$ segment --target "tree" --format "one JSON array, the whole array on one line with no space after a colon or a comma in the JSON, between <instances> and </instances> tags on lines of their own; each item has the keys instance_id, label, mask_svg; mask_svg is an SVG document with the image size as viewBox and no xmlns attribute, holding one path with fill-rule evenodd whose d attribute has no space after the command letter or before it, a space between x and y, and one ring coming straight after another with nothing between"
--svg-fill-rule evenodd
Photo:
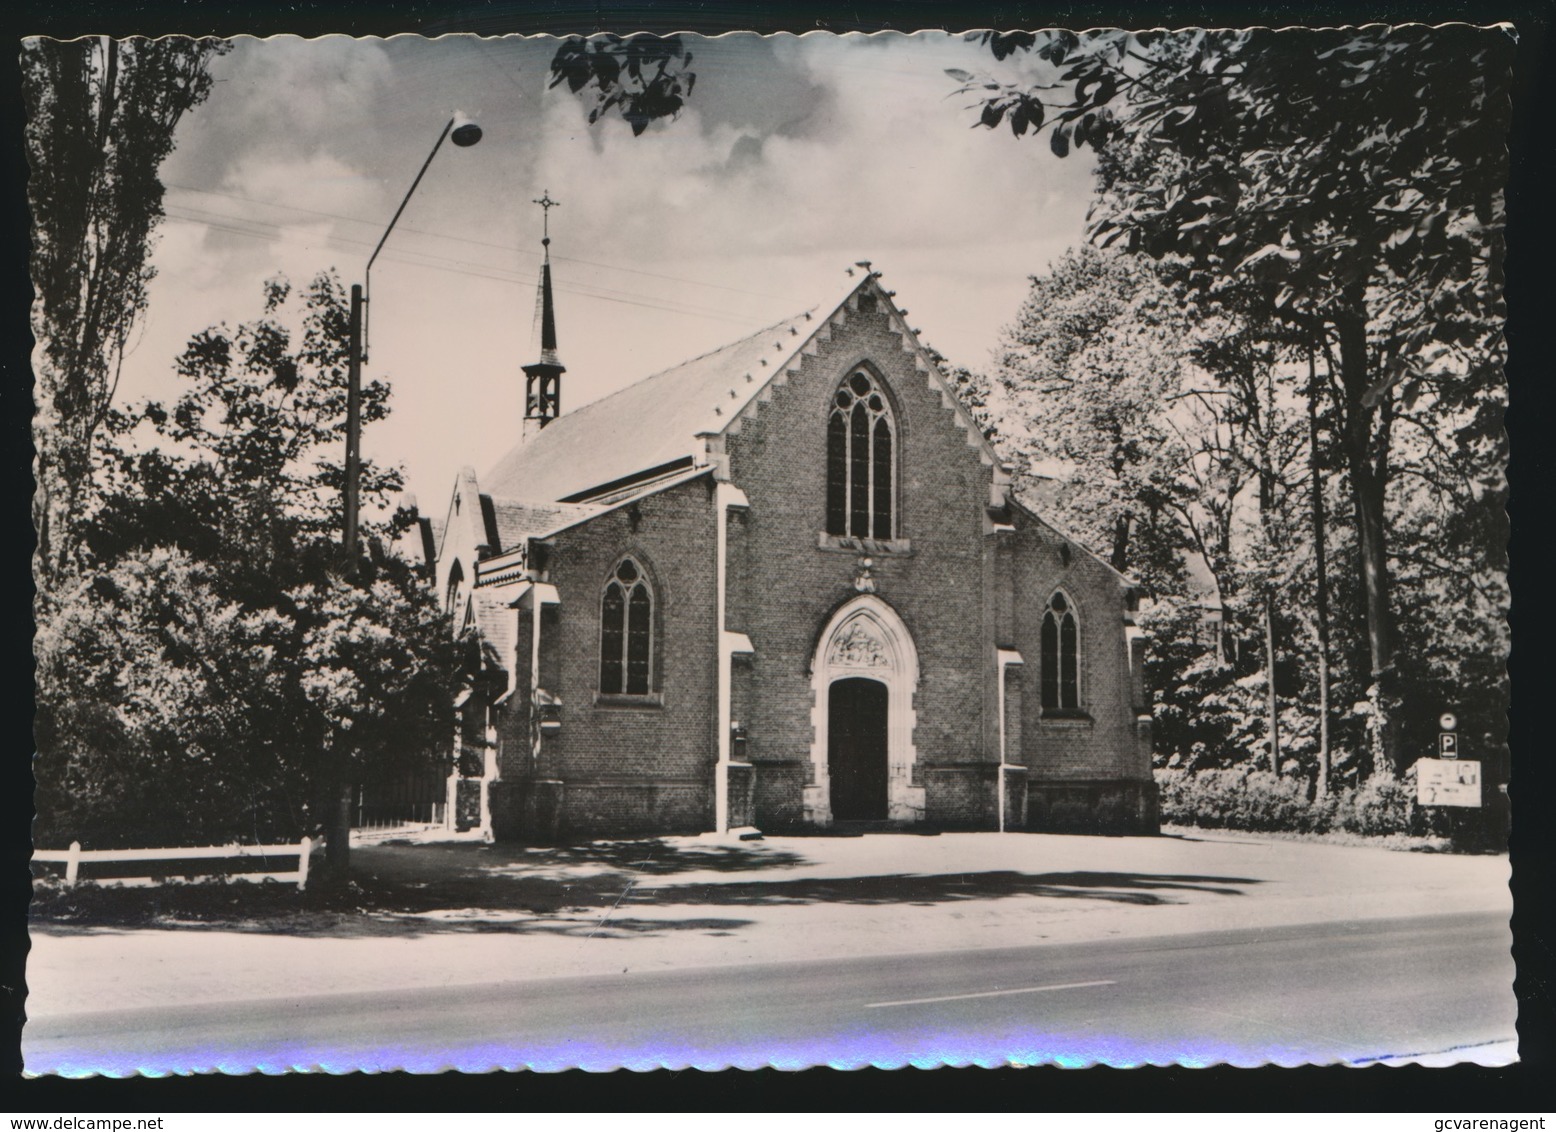
<instances>
[{"instance_id":1,"label":"tree","mask_svg":"<svg viewBox=\"0 0 1556 1132\"><path fill-rule=\"evenodd\" d=\"M339 556L330 544L341 528L349 317L345 292L334 273L320 273L300 295L281 277L264 283L262 318L231 328L223 324L195 334L174 365L187 386L173 403L148 402L130 411L113 410L98 462L101 499L85 538L89 551L103 560L150 545L177 545L267 592L278 581L302 585ZM382 510L402 487L400 472L362 461L361 480L365 511ZM388 416L390 391L386 382L366 381L360 398L364 428ZM381 522L367 531L387 538L389 531Z\"/></svg>"},{"instance_id":2,"label":"tree","mask_svg":"<svg viewBox=\"0 0 1556 1132\"><path fill-rule=\"evenodd\" d=\"M454 728L453 699L469 657L432 592L407 564L379 549L393 533L392 521L368 523L370 555L343 577L337 541L345 403L345 293L331 273L311 282L296 313L293 291L282 279L266 284L263 317L232 330L222 325L196 335L177 364L189 387L170 407L154 402L109 415L110 436L99 457L99 502L85 547L90 568L62 594L39 628L39 811L49 830L129 828L139 837L258 837L261 830L283 830L288 838L327 829L330 863L342 872L348 859L349 825L340 811L341 784L383 778L436 757ZM399 485L399 473L366 465L363 498L383 503ZM363 390L364 421L387 414L389 387L376 381Z\"/></svg>"},{"instance_id":3,"label":"tree","mask_svg":"<svg viewBox=\"0 0 1556 1132\"><path fill-rule=\"evenodd\" d=\"M38 413L35 424L36 486L33 509L38 538L37 566L45 589L71 566L91 471L94 439L111 405L125 348L146 303L146 288L155 270L147 263L153 234L163 212L158 168L174 146L173 134L182 115L204 100L210 88L209 61L229 48L220 40L177 38L115 40L104 37L64 42L39 38L25 39L22 54L23 87L29 116L26 132L33 223L32 276L36 294L33 310Z\"/></svg>"},{"instance_id":4,"label":"tree","mask_svg":"<svg viewBox=\"0 0 1556 1132\"><path fill-rule=\"evenodd\" d=\"M1454 373L1488 374L1500 364L1500 262L1512 40L1508 29L1406 25L1318 32L1270 31L980 33L998 59L1026 54L1037 69L1036 81L1001 82L950 72L978 102L982 126L1007 122L1018 136L1048 130L1055 155L1089 144L1099 152L1098 197L1090 214L1089 234L1096 242L1188 259L1190 281L1205 293L1234 288L1322 348L1336 382L1336 426L1345 460L1357 530L1380 770L1395 765L1388 725L1397 681L1387 528L1388 452L1395 403L1412 401L1424 385Z\"/></svg>"},{"instance_id":5,"label":"tree","mask_svg":"<svg viewBox=\"0 0 1556 1132\"><path fill-rule=\"evenodd\" d=\"M224 595L218 571L181 551L162 548L128 554L117 562L72 578L45 610L37 629L36 800L39 844L81 842L112 847L293 839L306 829L307 796L300 773L304 740L293 731L283 674L292 626L277 609L246 608Z\"/></svg>"},{"instance_id":6,"label":"tree","mask_svg":"<svg viewBox=\"0 0 1556 1132\"><path fill-rule=\"evenodd\" d=\"M1132 259L1086 248L1064 254L1045 276L1034 276L1028 297L1002 344L996 378L1004 396L994 420L1019 473L1043 467L1054 480L1049 501L1071 521L1077 535L1105 552L1114 568L1125 572L1152 561L1152 548L1135 549L1142 532L1151 530L1162 511L1186 501L1176 490L1178 471L1185 458L1182 439L1168 412L1181 391L1185 327L1178 303L1148 268Z\"/></svg>"},{"instance_id":7,"label":"tree","mask_svg":"<svg viewBox=\"0 0 1556 1132\"><path fill-rule=\"evenodd\" d=\"M1289 685L1289 628L1277 612L1276 593L1286 585L1292 440L1270 350L1236 318L1187 302L1149 258L1082 246L1061 256L1045 275L1037 276L1017 318L1003 336L989 412L1004 452L1016 467L1022 489L1073 533L1149 588L1154 601L1146 616L1153 634L1153 688L1158 692L1156 753L1176 765L1214 762L1263 750L1274 763L1291 705L1278 697L1276 673ZM1257 634L1260 649L1239 647Z\"/></svg>"},{"instance_id":8,"label":"tree","mask_svg":"<svg viewBox=\"0 0 1556 1132\"><path fill-rule=\"evenodd\" d=\"M693 91L696 75L688 69L693 57L676 34L666 37L642 34L625 37L607 33L586 38L576 35L565 40L552 59L550 89L565 82L575 96L590 88L596 101L587 118L592 125L615 109L629 124L635 137L641 135L653 120L676 117Z\"/></svg>"},{"instance_id":9,"label":"tree","mask_svg":"<svg viewBox=\"0 0 1556 1132\"><path fill-rule=\"evenodd\" d=\"M366 586L331 577L261 595L182 549L133 550L116 562L73 580L41 619L38 630L37 799L39 841L155 846L249 840L262 843L326 831L334 838L339 783L383 780L436 758L453 727L452 697L466 658L432 592L407 569L388 560Z\"/></svg>"}]
</instances>

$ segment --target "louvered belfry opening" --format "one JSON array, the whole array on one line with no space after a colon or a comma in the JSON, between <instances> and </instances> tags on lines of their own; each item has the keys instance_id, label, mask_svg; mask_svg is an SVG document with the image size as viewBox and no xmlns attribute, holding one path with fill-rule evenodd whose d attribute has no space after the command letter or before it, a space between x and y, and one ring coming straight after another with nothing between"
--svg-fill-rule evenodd
<instances>
[{"instance_id":1,"label":"louvered belfry opening","mask_svg":"<svg viewBox=\"0 0 1556 1132\"><path fill-rule=\"evenodd\" d=\"M545 228L542 242L544 254L537 296L536 318L540 334L540 356L537 362L521 367L526 377L525 428L535 430L542 429L560 415L560 378L567 368L559 361L551 266L549 256L549 209L558 205L547 193L533 203L542 205Z\"/></svg>"},{"instance_id":2,"label":"louvered belfry opening","mask_svg":"<svg viewBox=\"0 0 1556 1132\"><path fill-rule=\"evenodd\" d=\"M827 425L827 534L838 536L887 540L894 538L894 426L888 401L876 378L863 368L852 373L836 390Z\"/></svg>"}]
</instances>

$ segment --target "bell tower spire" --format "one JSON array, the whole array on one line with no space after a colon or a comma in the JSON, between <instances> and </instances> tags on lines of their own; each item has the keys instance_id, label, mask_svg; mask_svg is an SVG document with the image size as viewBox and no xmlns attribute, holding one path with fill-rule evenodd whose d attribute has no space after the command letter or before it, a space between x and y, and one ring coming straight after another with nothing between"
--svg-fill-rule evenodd
<instances>
[{"instance_id":1,"label":"bell tower spire","mask_svg":"<svg viewBox=\"0 0 1556 1132\"><path fill-rule=\"evenodd\" d=\"M543 240L544 255L539 286L537 317L540 331L540 356L538 361L522 367L526 380L524 434L526 438L542 429L560 414L560 378L566 368L558 359L554 303L549 252L549 209L560 205L545 192L533 202L543 208Z\"/></svg>"}]
</instances>

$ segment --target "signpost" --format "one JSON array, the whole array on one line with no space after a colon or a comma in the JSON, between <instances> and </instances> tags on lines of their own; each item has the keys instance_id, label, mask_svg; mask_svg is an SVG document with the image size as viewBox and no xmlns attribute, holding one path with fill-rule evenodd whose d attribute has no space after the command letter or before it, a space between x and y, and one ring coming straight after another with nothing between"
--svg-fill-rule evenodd
<instances>
[{"instance_id":1,"label":"signpost","mask_svg":"<svg viewBox=\"0 0 1556 1132\"><path fill-rule=\"evenodd\" d=\"M1481 787L1481 763L1477 760L1460 760L1456 716L1449 711L1440 716L1439 759L1423 758L1416 763L1417 775L1418 803L1424 806L1445 806L1478 807L1482 806Z\"/></svg>"}]
</instances>

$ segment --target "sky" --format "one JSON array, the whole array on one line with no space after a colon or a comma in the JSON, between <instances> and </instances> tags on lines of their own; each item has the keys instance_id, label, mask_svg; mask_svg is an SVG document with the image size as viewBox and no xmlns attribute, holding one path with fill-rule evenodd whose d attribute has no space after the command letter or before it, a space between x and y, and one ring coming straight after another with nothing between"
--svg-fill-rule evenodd
<instances>
[{"instance_id":1,"label":"sky","mask_svg":"<svg viewBox=\"0 0 1556 1132\"><path fill-rule=\"evenodd\" d=\"M564 411L839 295L847 266L869 259L927 342L955 363L981 370L1025 297L1028 278L1080 240L1093 179L1088 154L1057 160L1043 141L982 129L946 67L1015 78L1018 65L943 33L687 37L697 84L684 112L636 137L618 116L587 123L591 100L546 87L555 38L244 39L214 63L211 97L179 123L175 150L162 168L168 214L157 235L149 309L121 376L120 401L173 397L179 387L172 363L192 334L222 322L234 327L261 314L263 281L281 273L299 285L329 267L347 284L360 281L367 260L449 117L458 109L480 122L484 137L473 148L441 147L372 271L371 351L364 376L391 382L392 416L365 432L364 454L405 468L408 487L429 514L445 503L462 465L484 472L520 439L524 365L538 355L534 316L544 192L561 204L550 212Z\"/></svg>"}]
</instances>

